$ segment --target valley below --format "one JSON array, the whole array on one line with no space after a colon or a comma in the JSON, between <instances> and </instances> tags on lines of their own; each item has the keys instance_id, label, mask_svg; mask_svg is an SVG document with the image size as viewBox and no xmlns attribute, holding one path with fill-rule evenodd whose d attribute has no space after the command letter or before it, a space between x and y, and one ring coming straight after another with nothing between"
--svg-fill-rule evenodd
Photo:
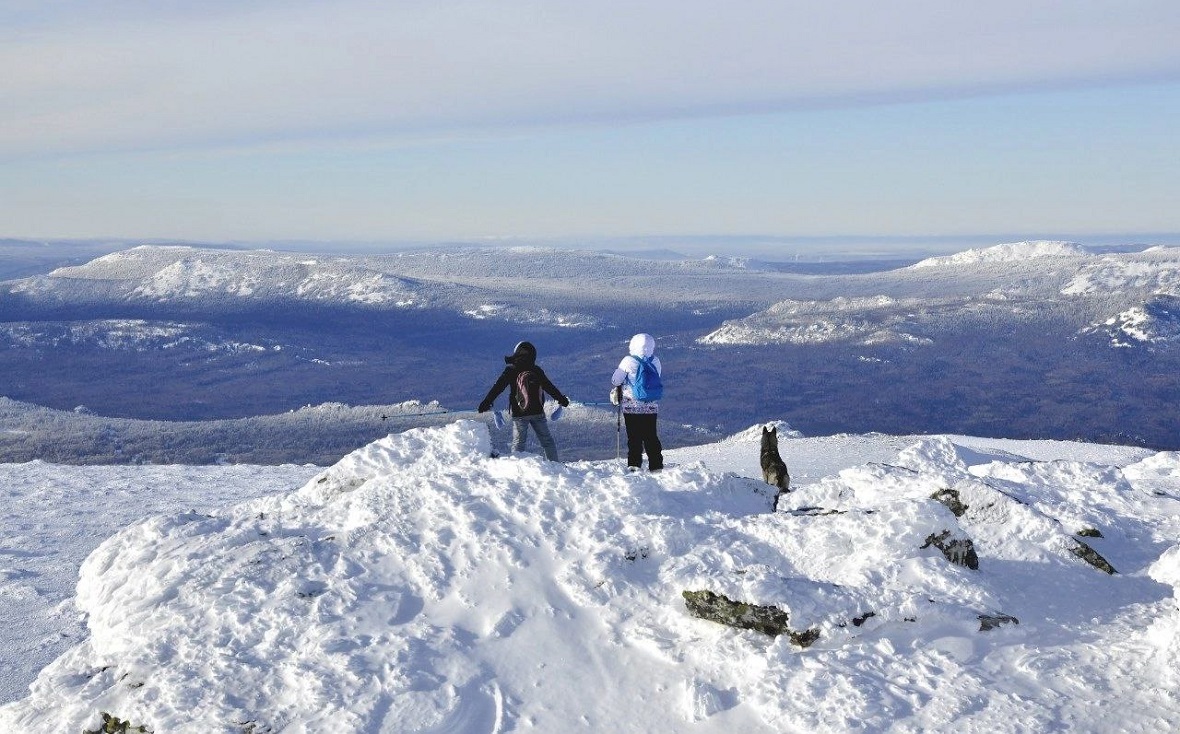
<instances>
[{"instance_id":1,"label":"valley below","mask_svg":"<svg viewBox=\"0 0 1180 734\"><path fill-rule=\"evenodd\" d=\"M172 246L141 246L0 285L0 394L19 404L54 410L58 432L75 417L183 423L277 416L317 405L384 406L414 401L454 412L472 411L503 367L502 357L521 339L537 344L541 366L573 401L603 411L604 447L578 449L574 458L593 458L614 448L607 392L610 375L634 332L653 333L667 376L661 417L685 444L708 441L764 420L785 420L805 435L879 432L899 435L933 433L1075 440L1180 449L1175 413L1180 363L1180 249L1156 247L1139 252L1097 253L1069 243L1032 242L1001 245L874 272L793 272L782 264L734 258L662 259L536 248L430 250L383 256L330 256ZM276 437L288 450L267 451L267 461L329 461L357 444L343 443L324 454ZM9 413L10 431L37 431L46 414L31 409ZM0 437L0 460L28 460L30 448ZM87 462L84 449L57 458Z\"/></svg>"}]
</instances>

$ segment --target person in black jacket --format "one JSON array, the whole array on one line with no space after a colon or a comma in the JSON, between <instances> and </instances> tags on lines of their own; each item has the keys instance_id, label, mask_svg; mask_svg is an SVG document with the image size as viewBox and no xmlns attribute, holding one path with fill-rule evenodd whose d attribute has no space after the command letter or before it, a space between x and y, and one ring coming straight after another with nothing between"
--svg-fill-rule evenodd
<instances>
[{"instance_id":1,"label":"person in black jacket","mask_svg":"<svg viewBox=\"0 0 1180 734\"><path fill-rule=\"evenodd\" d=\"M563 407L568 406L569 401L549 379L536 363L536 349L530 342L522 341L516 345L512 354L504 357L507 366L478 407L480 413L490 410L495 400L506 387L510 387L509 402L510 415L513 419L513 436L512 451L519 452L524 450L529 428L533 430L548 459L552 461L559 461L556 444L550 432L544 411L542 390L550 395Z\"/></svg>"}]
</instances>

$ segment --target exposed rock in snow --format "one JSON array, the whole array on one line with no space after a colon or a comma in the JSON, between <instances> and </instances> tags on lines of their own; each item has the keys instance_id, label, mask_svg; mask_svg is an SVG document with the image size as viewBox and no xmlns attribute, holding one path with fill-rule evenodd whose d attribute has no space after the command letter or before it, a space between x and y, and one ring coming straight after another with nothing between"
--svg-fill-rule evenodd
<instances>
[{"instance_id":1,"label":"exposed rock in snow","mask_svg":"<svg viewBox=\"0 0 1180 734\"><path fill-rule=\"evenodd\" d=\"M979 561L975 550L973 541L969 538L953 537L951 530L945 530L939 533L928 535L920 548L934 547L938 549L949 562L973 570L979 570Z\"/></svg>"},{"instance_id":2,"label":"exposed rock in snow","mask_svg":"<svg viewBox=\"0 0 1180 734\"><path fill-rule=\"evenodd\" d=\"M773 637L788 635L794 642L802 647L808 647L818 636L818 631L799 633L791 631L789 624L789 613L775 606L764 606L736 601L707 590L686 590L682 593L687 610L696 617L738 629L751 630Z\"/></svg>"}]
</instances>

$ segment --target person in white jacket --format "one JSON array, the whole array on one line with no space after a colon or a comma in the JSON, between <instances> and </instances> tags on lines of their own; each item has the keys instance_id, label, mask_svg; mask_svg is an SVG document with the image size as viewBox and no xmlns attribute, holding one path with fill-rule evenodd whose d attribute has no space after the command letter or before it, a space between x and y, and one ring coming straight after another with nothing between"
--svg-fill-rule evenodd
<instances>
[{"instance_id":1,"label":"person in white jacket","mask_svg":"<svg viewBox=\"0 0 1180 734\"><path fill-rule=\"evenodd\" d=\"M663 469L662 445L658 436L657 423L659 408L658 400L645 402L635 399L632 388L640 366L639 357L650 359L657 373L662 376L662 365L655 353L655 340L650 334L641 333L631 337L629 354L621 360L612 377L612 401L621 405L627 432L627 462L629 471L638 471L642 464L643 455L646 451L649 471L655 472Z\"/></svg>"}]
</instances>

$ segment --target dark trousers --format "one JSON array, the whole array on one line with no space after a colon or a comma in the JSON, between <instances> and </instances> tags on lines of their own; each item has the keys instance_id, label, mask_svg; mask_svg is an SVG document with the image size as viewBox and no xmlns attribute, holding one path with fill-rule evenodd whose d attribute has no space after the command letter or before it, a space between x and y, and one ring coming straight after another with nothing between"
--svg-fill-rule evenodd
<instances>
[{"instance_id":1,"label":"dark trousers","mask_svg":"<svg viewBox=\"0 0 1180 734\"><path fill-rule=\"evenodd\" d=\"M646 452L648 459L648 467L650 471L657 471L663 468L662 446L657 434L657 413L639 414L624 413L624 419L627 432L628 466L638 467L642 465L643 452Z\"/></svg>"}]
</instances>

